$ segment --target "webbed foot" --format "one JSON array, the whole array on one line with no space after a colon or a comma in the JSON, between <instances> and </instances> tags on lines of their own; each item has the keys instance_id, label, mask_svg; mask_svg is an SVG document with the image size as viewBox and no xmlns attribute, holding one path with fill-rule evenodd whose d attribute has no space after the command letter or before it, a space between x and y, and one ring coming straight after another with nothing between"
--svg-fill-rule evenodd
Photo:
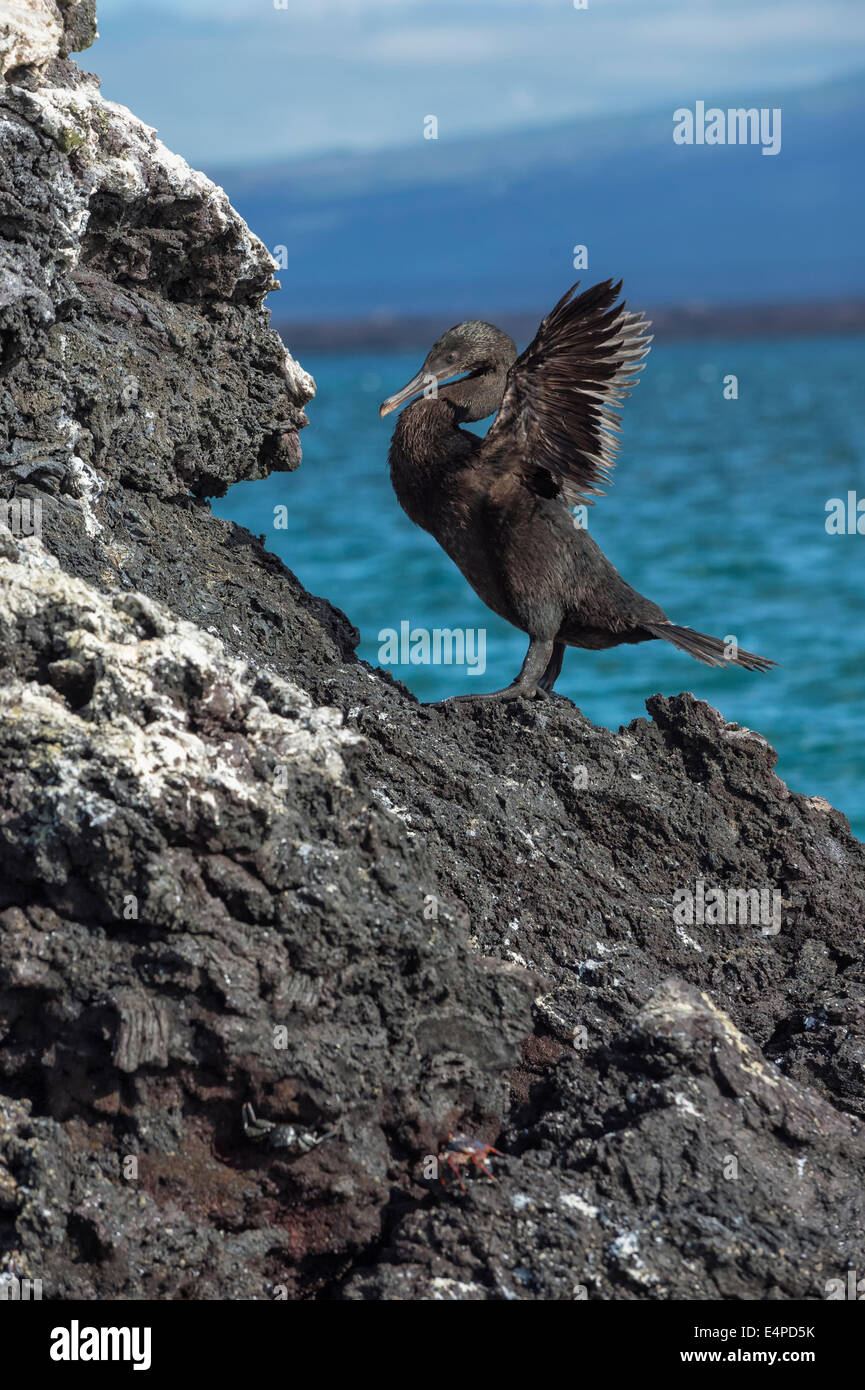
<instances>
[{"instance_id":1,"label":"webbed foot","mask_svg":"<svg viewBox=\"0 0 865 1390\"><path fill-rule=\"evenodd\" d=\"M545 700L549 698L548 692L539 685L533 686L516 681L507 687L494 692L472 693L449 697L443 701L434 702L434 707L442 708L457 703L494 702L504 702L534 698Z\"/></svg>"},{"instance_id":2,"label":"webbed foot","mask_svg":"<svg viewBox=\"0 0 865 1390\"><path fill-rule=\"evenodd\" d=\"M508 687L492 692L455 696L435 703L439 708L459 702L503 702L521 699L547 699L551 686L543 679L549 668L554 654L554 642L532 638L519 675ZM559 674L557 669L553 679Z\"/></svg>"}]
</instances>

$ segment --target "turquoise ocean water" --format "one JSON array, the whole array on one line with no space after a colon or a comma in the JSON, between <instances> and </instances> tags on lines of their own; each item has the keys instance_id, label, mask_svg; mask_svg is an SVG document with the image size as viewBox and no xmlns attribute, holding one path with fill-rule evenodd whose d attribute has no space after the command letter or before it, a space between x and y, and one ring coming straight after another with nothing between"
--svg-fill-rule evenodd
<instances>
[{"instance_id":1,"label":"turquoise ocean water","mask_svg":"<svg viewBox=\"0 0 865 1390\"><path fill-rule=\"evenodd\" d=\"M777 771L793 790L824 796L850 817L855 833L865 837L865 607L865 534L827 534L827 501L855 492L865 533L865 339L704 341L653 347L642 381L625 405L622 443L614 484L588 515L589 530L629 583L662 605L673 620L722 637L733 633L741 645L778 660L780 669L763 677L734 669L710 670L659 641L597 653L568 650L558 688L596 722L614 728L643 714L648 695L688 690L769 739L780 753ZM302 438L304 460L298 472L235 486L213 511L266 536L266 541L310 591L341 607L361 632L360 657L378 665L381 629L486 628L486 673L479 678L456 666L406 665L389 668L423 700L505 685L517 674L527 639L485 608L434 540L409 522L392 492L385 463L393 419L379 420L378 404L419 368L424 349L415 354L303 356L319 387ZM736 375L739 399L724 400L724 378ZM278 507L287 508L287 529L273 525Z\"/></svg>"}]
</instances>

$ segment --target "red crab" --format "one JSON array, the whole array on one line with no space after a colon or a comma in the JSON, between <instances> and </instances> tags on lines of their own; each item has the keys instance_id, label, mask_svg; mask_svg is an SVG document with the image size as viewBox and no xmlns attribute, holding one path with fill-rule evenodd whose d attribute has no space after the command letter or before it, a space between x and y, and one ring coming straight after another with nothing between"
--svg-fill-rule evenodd
<instances>
[{"instance_id":1,"label":"red crab","mask_svg":"<svg viewBox=\"0 0 865 1390\"><path fill-rule=\"evenodd\" d=\"M492 1181L497 1181L484 1161L489 1154L504 1156L498 1149L466 1134L450 1134L448 1144L441 1157L453 1174L459 1178L461 1190L466 1191L465 1183L460 1168L470 1164L481 1171ZM441 1183L445 1186L445 1177L443 1171L440 1176Z\"/></svg>"}]
</instances>

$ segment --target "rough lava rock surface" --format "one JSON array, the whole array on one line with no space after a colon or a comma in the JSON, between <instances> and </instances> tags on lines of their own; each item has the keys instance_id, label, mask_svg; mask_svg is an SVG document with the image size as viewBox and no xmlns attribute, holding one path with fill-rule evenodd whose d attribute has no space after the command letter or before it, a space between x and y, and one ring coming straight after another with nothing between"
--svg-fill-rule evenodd
<instances>
[{"instance_id":1,"label":"rough lava rock surface","mask_svg":"<svg viewBox=\"0 0 865 1390\"><path fill-rule=\"evenodd\" d=\"M863 851L841 813L780 783L767 742L686 695L648 701L649 716L616 733L596 728L562 698L538 707L423 708L387 676L356 661L351 622L301 585L251 534L213 517L206 500L236 481L298 466L297 433L314 386L271 331L262 299L273 284L270 256L215 189L67 58L94 36L92 5L18 0L0 6L2 214L0 225L0 491L10 529L0 533L0 1278L41 1277L47 1298L330 1299L816 1299L862 1257L864 1223L865 1003ZM675 922L674 893L704 884L780 893L780 932L742 923ZM428 1161L458 1129L497 1146L496 1182L436 1183ZM299 1158L244 1134L240 1109L249 1102L262 1119L295 1122L335 1136Z\"/></svg>"}]
</instances>

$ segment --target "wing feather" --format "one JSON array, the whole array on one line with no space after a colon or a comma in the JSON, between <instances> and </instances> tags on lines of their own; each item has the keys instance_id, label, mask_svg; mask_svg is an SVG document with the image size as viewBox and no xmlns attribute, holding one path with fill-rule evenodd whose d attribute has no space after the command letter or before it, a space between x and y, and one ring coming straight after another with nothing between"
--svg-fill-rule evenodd
<instances>
[{"instance_id":1,"label":"wing feather","mask_svg":"<svg viewBox=\"0 0 865 1390\"><path fill-rule=\"evenodd\" d=\"M534 339L511 367L500 409L481 449L480 460L497 470L517 472L531 490L538 491L537 480L544 471L551 476L541 491L549 496L549 486L569 503L592 503L592 497L601 494L616 460L620 428L619 407L637 381L652 340L643 314L627 312L624 302L616 303L622 284L607 280L575 297L579 282L566 293L542 322Z\"/></svg>"}]
</instances>

